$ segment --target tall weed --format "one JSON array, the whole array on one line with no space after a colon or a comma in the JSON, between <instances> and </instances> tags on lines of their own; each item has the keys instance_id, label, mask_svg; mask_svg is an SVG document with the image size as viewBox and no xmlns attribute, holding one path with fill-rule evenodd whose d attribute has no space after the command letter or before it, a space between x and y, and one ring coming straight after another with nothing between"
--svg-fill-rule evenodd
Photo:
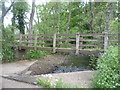
<instances>
[{"instance_id":1,"label":"tall weed","mask_svg":"<svg viewBox=\"0 0 120 90\"><path fill-rule=\"evenodd\" d=\"M102 54L98 60L97 65L98 74L97 75L93 81L93 86L96 88L113 88L120 87L120 60L119 62L120 58L118 54L118 47L116 46L117 47L110 46L107 51L103 54Z\"/></svg>"}]
</instances>

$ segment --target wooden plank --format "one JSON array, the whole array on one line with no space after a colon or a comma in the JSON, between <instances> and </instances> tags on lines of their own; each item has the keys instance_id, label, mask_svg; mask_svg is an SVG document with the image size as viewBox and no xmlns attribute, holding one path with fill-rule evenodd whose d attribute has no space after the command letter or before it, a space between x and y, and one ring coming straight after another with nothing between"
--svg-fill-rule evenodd
<instances>
[{"instance_id":1,"label":"wooden plank","mask_svg":"<svg viewBox=\"0 0 120 90\"><path fill-rule=\"evenodd\" d=\"M41 40L48 41L46 40L53 41L53 39L45 38L38 38L38 40Z\"/></svg>"},{"instance_id":2,"label":"wooden plank","mask_svg":"<svg viewBox=\"0 0 120 90\"><path fill-rule=\"evenodd\" d=\"M85 49L79 49L79 53L88 54L95 54L103 52L103 50L99 50ZM69 48L56 48L56 52L72 52L70 51L75 52L76 50L77 49ZM52 51L53 49L49 47L37 47L36 50L43 50ZM34 47L30 46L21 46L21 49L32 49L33 51Z\"/></svg>"},{"instance_id":3,"label":"wooden plank","mask_svg":"<svg viewBox=\"0 0 120 90\"><path fill-rule=\"evenodd\" d=\"M51 51L54 50L50 47L36 47L36 50L44 50ZM20 46L22 50L23 49L30 49L34 50L34 46Z\"/></svg>"},{"instance_id":4,"label":"wooden plank","mask_svg":"<svg viewBox=\"0 0 120 90\"><path fill-rule=\"evenodd\" d=\"M103 41L103 40L91 39L81 39L78 41Z\"/></svg>"},{"instance_id":5,"label":"wooden plank","mask_svg":"<svg viewBox=\"0 0 120 90\"><path fill-rule=\"evenodd\" d=\"M39 43L42 45L53 45L53 43Z\"/></svg>"},{"instance_id":6,"label":"wooden plank","mask_svg":"<svg viewBox=\"0 0 120 90\"><path fill-rule=\"evenodd\" d=\"M37 34L37 36L53 36L53 34ZM36 34L25 34L22 36L36 36Z\"/></svg>"},{"instance_id":7,"label":"wooden plank","mask_svg":"<svg viewBox=\"0 0 120 90\"><path fill-rule=\"evenodd\" d=\"M67 44L61 43L63 44L57 44L59 47L59 45L62 46L75 46L75 44Z\"/></svg>"},{"instance_id":8,"label":"wooden plank","mask_svg":"<svg viewBox=\"0 0 120 90\"><path fill-rule=\"evenodd\" d=\"M62 41L75 41L77 39L57 39L55 40Z\"/></svg>"},{"instance_id":9,"label":"wooden plank","mask_svg":"<svg viewBox=\"0 0 120 90\"><path fill-rule=\"evenodd\" d=\"M111 42L111 41L114 42L120 42L120 40L107 40Z\"/></svg>"},{"instance_id":10,"label":"wooden plank","mask_svg":"<svg viewBox=\"0 0 120 90\"><path fill-rule=\"evenodd\" d=\"M108 34L108 36L120 36L120 34Z\"/></svg>"},{"instance_id":11,"label":"wooden plank","mask_svg":"<svg viewBox=\"0 0 120 90\"><path fill-rule=\"evenodd\" d=\"M87 34L80 34L80 36L104 36L104 34L97 33L89 34L91 33ZM75 36L77 34L55 34L58 36ZM37 34L37 36L48 36L53 36L53 34ZM23 34L23 36L36 36L35 34ZM108 34L108 36L120 36L120 34Z\"/></svg>"},{"instance_id":12,"label":"wooden plank","mask_svg":"<svg viewBox=\"0 0 120 90\"><path fill-rule=\"evenodd\" d=\"M78 34L76 34L76 54L79 54L79 43L80 35Z\"/></svg>"},{"instance_id":13,"label":"wooden plank","mask_svg":"<svg viewBox=\"0 0 120 90\"><path fill-rule=\"evenodd\" d=\"M81 46L91 46L98 47L100 45L78 45Z\"/></svg>"},{"instance_id":14,"label":"wooden plank","mask_svg":"<svg viewBox=\"0 0 120 90\"><path fill-rule=\"evenodd\" d=\"M53 39L53 53L57 52L56 51L56 34L54 34Z\"/></svg>"}]
</instances>

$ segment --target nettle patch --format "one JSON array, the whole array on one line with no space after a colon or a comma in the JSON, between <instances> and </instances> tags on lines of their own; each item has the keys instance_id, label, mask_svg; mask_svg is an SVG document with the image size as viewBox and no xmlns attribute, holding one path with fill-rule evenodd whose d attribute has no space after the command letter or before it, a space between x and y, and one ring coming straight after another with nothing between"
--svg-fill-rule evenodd
<instances>
[{"instance_id":1,"label":"nettle patch","mask_svg":"<svg viewBox=\"0 0 120 90\"><path fill-rule=\"evenodd\" d=\"M119 79L120 75L120 65L119 58L120 58L118 54L118 47L116 47L110 46L107 51L106 53L102 54L98 60L97 65L97 69L99 72L99 73L94 80L93 85L94 83L94 87L101 88L113 88L120 87L119 82L120 84L120 77Z\"/></svg>"}]
</instances>

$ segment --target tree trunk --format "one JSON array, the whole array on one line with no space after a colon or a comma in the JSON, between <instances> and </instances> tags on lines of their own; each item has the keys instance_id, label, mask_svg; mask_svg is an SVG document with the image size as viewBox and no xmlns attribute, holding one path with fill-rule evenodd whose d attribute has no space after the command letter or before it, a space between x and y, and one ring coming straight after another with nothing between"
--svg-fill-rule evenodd
<instances>
[{"instance_id":1,"label":"tree trunk","mask_svg":"<svg viewBox=\"0 0 120 90\"><path fill-rule=\"evenodd\" d=\"M38 10L37 12L37 8L36 6L36 11L37 19L37 23L39 23L40 22L39 17Z\"/></svg>"},{"instance_id":2,"label":"tree trunk","mask_svg":"<svg viewBox=\"0 0 120 90\"><path fill-rule=\"evenodd\" d=\"M4 19L4 18L11 8L14 4L16 2L12 2L12 3L8 9L3 13L1 19L0 17L0 21L3 21ZM4 5L4 2L1 3Z\"/></svg>"},{"instance_id":3,"label":"tree trunk","mask_svg":"<svg viewBox=\"0 0 120 90\"><path fill-rule=\"evenodd\" d=\"M109 26L110 21L112 18L112 3L108 2L108 6L106 14L106 28L105 32L108 33L110 30L110 24Z\"/></svg>"},{"instance_id":4,"label":"tree trunk","mask_svg":"<svg viewBox=\"0 0 120 90\"><path fill-rule=\"evenodd\" d=\"M35 0L33 0L32 3L32 10L30 16L30 18L29 29L29 33L32 34L33 34L33 22L35 10Z\"/></svg>"},{"instance_id":5,"label":"tree trunk","mask_svg":"<svg viewBox=\"0 0 120 90\"><path fill-rule=\"evenodd\" d=\"M0 36L2 36L0 39L3 37L5 37L4 32L5 32L4 29L4 17L2 17L0 18L3 20L0 20L0 25L2 30L0 30ZM3 16L3 15L5 12L5 2L2 2L2 16Z\"/></svg>"},{"instance_id":6,"label":"tree trunk","mask_svg":"<svg viewBox=\"0 0 120 90\"><path fill-rule=\"evenodd\" d=\"M68 21L66 30L67 34L69 33L70 25L71 13L71 5L72 7L71 2L69 2L69 6L68 4L69 8L69 10Z\"/></svg>"},{"instance_id":7,"label":"tree trunk","mask_svg":"<svg viewBox=\"0 0 120 90\"><path fill-rule=\"evenodd\" d=\"M90 8L92 20L91 21L91 30L93 34L94 31L94 17L93 6L93 2L90 2Z\"/></svg>"},{"instance_id":8,"label":"tree trunk","mask_svg":"<svg viewBox=\"0 0 120 90\"><path fill-rule=\"evenodd\" d=\"M17 14L13 13L12 22L12 26L13 26L12 31L14 34L14 27L16 26L15 21L16 15ZM13 5L13 12L15 8Z\"/></svg>"}]
</instances>

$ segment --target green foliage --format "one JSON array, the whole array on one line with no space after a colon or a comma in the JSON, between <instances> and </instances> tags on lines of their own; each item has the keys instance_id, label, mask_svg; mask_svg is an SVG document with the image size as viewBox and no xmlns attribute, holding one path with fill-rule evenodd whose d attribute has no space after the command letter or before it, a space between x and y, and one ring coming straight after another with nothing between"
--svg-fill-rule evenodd
<instances>
[{"instance_id":1,"label":"green foliage","mask_svg":"<svg viewBox=\"0 0 120 90\"><path fill-rule=\"evenodd\" d=\"M69 84L64 83L61 78L60 80L59 78L59 80L55 82L51 82L48 80L43 78L39 78L38 80L38 84L43 86L45 88L80 88L76 85L77 86L73 86Z\"/></svg>"},{"instance_id":2,"label":"green foliage","mask_svg":"<svg viewBox=\"0 0 120 90\"><path fill-rule=\"evenodd\" d=\"M15 43L14 42L15 36L11 31L10 27L8 27L4 29L2 39L2 59L3 63L6 62L10 62L15 61L14 57L15 53L13 49L11 49L12 45L13 47Z\"/></svg>"},{"instance_id":3,"label":"green foliage","mask_svg":"<svg viewBox=\"0 0 120 90\"><path fill-rule=\"evenodd\" d=\"M118 54L118 47L116 47L110 46L107 51L107 52L100 56L99 60L98 58L97 66L98 74L95 78L93 82L94 87L97 88L113 88L120 87L120 77L119 79L120 75L120 64L119 60L120 58Z\"/></svg>"},{"instance_id":4,"label":"green foliage","mask_svg":"<svg viewBox=\"0 0 120 90\"><path fill-rule=\"evenodd\" d=\"M25 16L28 11L28 4L29 3L25 2L25 0L21 1L23 2L15 2L14 6L13 4L12 14L13 12L12 25L16 27L20 30L20 32L21 34L25 34L25 17L27 16Z\"/></svg>"},{"instance_id":5,"label":"green foliage","mask_svg":"<svg viewBox=\"0 0 120 90\"><path fill-rule=\"evenodd\" d=\"M97 63L96 65L97 60L97 56L96 56L94 54L90 55L89 67L90 66L94 71L96 69Z\"/></svg>"},{"instance_id":6,"label":"green foliage","mask_svg":"<svg viewBox=\"0 0 120 90\"><path fill-rule=\"evenodd\" d=\"M46 88L51 88L51 84L48 80L42 79L38 79L38 84L41 85ZM52 88L53 88L53 87L52 86Z\"/></svg>"},{"instance_id":7,"label":"green foliage","mask_svg":"<svg viewBox=\"0 0 120 90\"><path fill-rule=\"evenodd\" d=\"M41 58L46 55L49 54L51 54L51 52L47 51L34 50L29 50L28 53L27 58L30 59L37 59Z\"/></svg>"}]
</instances>

